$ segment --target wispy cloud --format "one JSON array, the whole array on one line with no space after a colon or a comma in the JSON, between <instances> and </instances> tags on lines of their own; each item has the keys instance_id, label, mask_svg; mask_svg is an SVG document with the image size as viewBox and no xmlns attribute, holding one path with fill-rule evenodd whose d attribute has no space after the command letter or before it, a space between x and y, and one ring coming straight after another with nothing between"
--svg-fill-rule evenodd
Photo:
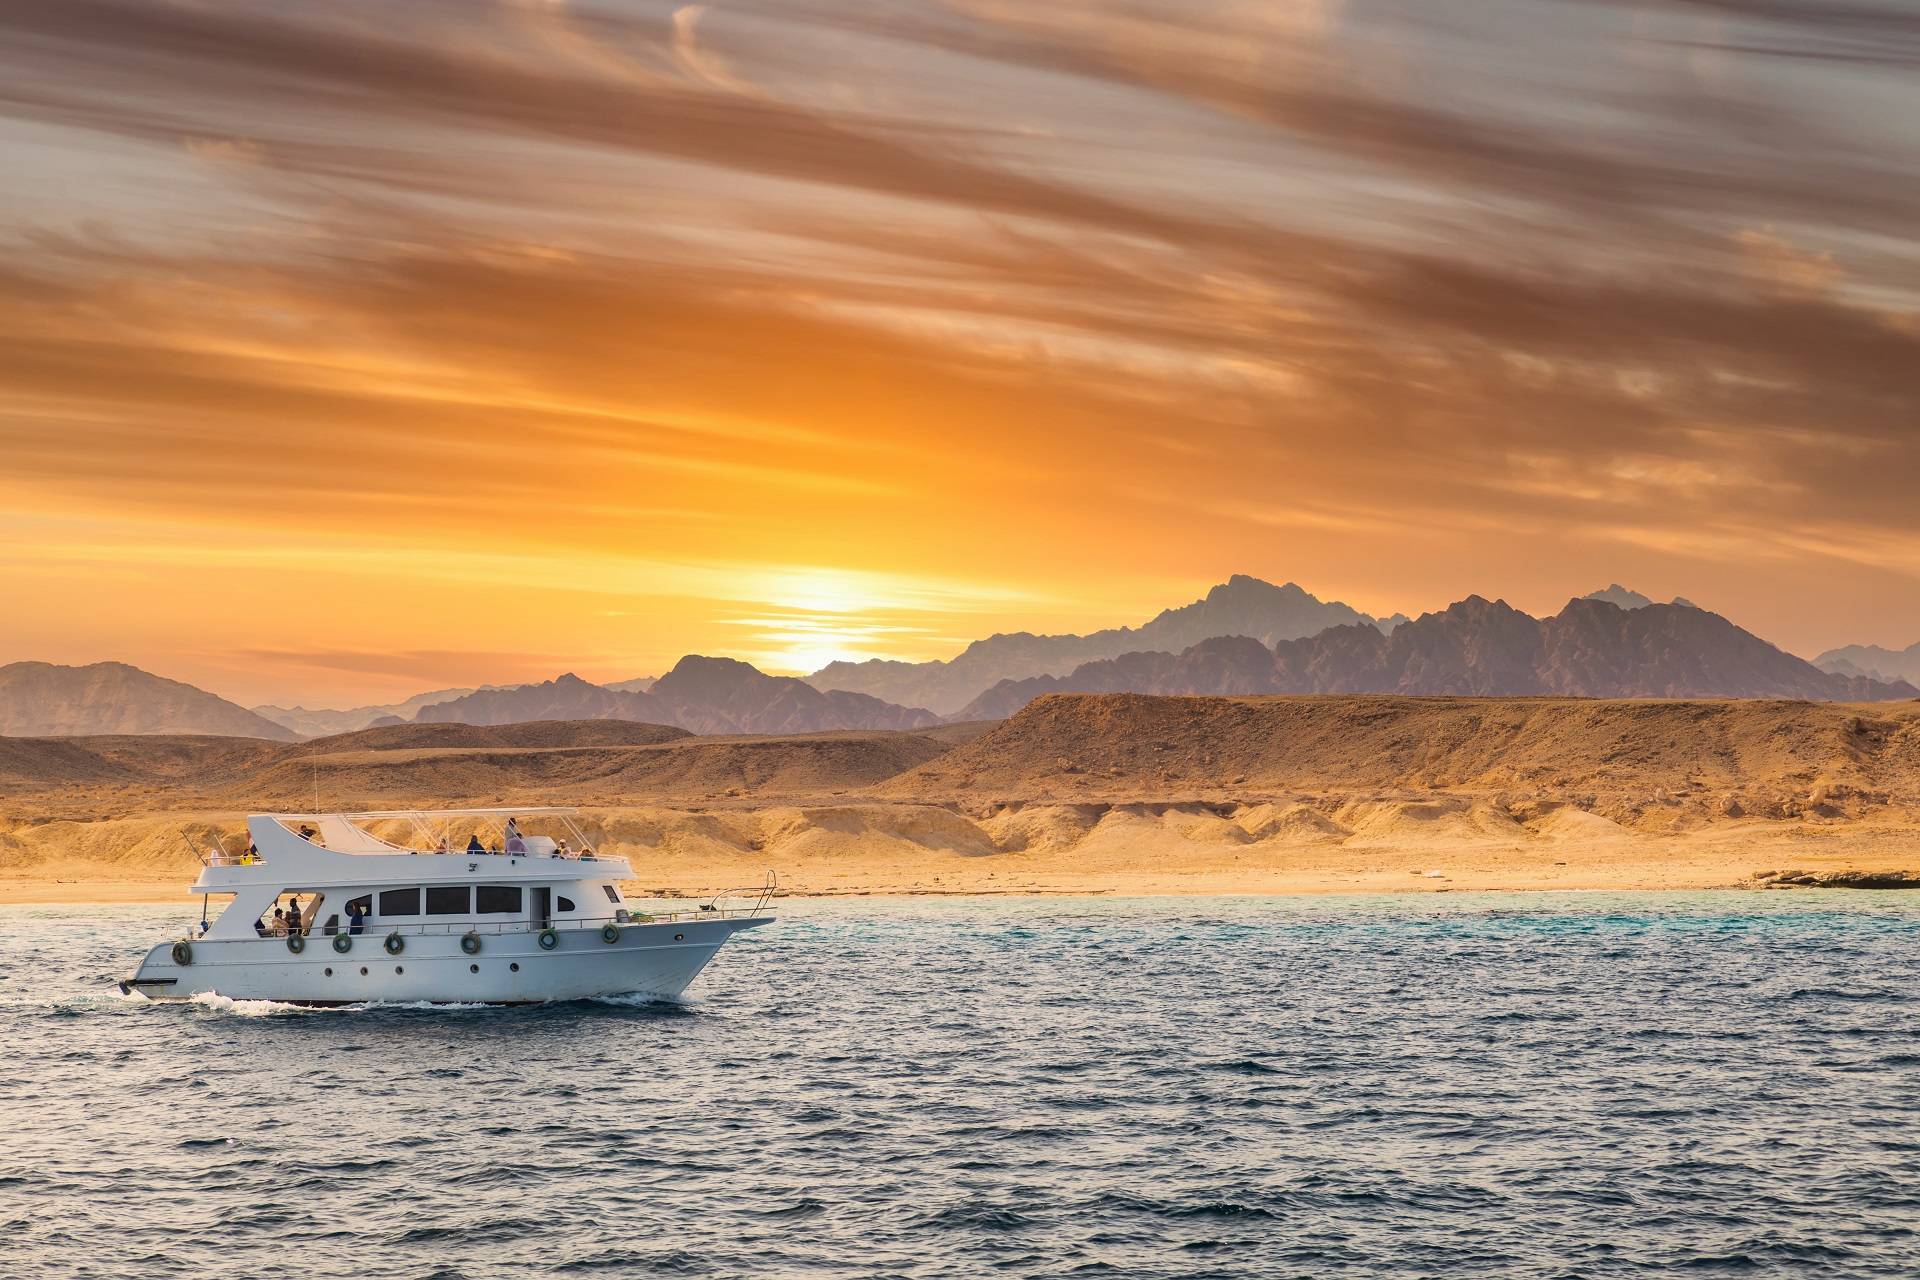
<instances>
[{"instance_id":1,"label":"wispy cloud","mask_svg":"<svg viewBox=\"0 0 1920 1280\"><path fill-rule=\"evenodd\" d=\"M0 0L0 150L11 179L0 227L0 504L45 544L13 571L59 559L65 519L175 531L150 543L101 541L81 577L147 569L208 590L279 561L320 571L364 613L399 580L593 596L599 652L625 613L636 661L725 642L795 666L821 653L923 653L969 631L1027 626L1239 569L1327 580L1374 607L1431 607L1457 588L1563 597L1565 576L1689 563L1789 642L1807 610L1778 604L1782 576L1836 596L1912 580L1920 400L1920 144L1896 122L1914 117L1912 14L1871 4L1507 2L1453 10L1326 3L1175 5L1140 0L528 5ZM767 587L791 569L866 583L839 611ZM33 595L104 634L125 625L83 584L59 601L44 584ZM422 624L393 624L396 651L451 651ZM1891 601L1875 625L1920 628L1920 611ZM10 645L70 643L18 622ZM563 652L515 637L474 652Z\"/></svg>"}]
</instances>

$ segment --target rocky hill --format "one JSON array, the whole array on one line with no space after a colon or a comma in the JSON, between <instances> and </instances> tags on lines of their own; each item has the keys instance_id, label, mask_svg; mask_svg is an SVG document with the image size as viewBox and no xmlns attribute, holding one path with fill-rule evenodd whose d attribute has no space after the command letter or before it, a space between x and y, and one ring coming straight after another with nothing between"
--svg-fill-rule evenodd
<instances>
[{"instance_id":1,"label":"rocky hill","mask_svg":"<svg viewBox=\"0 0 1920 1280\"><path fill-rule=\"evenodd\" d=\"M1853 645L1825 652L1814 659L1814 664L1823 670L1842 676L1861 676L1882 681L1904 680L1920 685L1920 642L1902 650L1891 650L1875 645Z\"/></svg>"},{"instance_id":2,"label":"rocky hill","mask_svg":"<svg viewBox=\"0 0 1920 1280\"><path fill-rule=\"evenodd\" d=\"M179 786L220 785L223 780L268 767L305 750L305 746L249 737L184 735L109 735L72 737L0 737L0 797L31 795L69 798L83 812L96 812L103 802L111 807L122 801L138 805L164 801L167 792Z\"/></svg>"},{"instance_id":3,"label":"rocky hill","mask_svg":"<svg viewBox=\"0 0 1920 1280\"><path fill-rule=\"evenodd\" d=\"M155 736L150 737L0 738L0 797L15 812L23 802L48 818L143 812L154 808L305 809L314 804L347 809L504 803L623 803L637 798L695 800L747 795L829 796L872 785L942 754L949 742L896 731L695 737L673 727L598 720L495 726L407 725L370 729L296 745L234 738Z\"/></svg>"},{"instance_id":4,"label":"rocky hill","mask_svg":"<svg viewBox=\"0 0 1920 1280\"><path fill-rule=\"evenodd\" d=\"M907 730L940 724L940 717L924 709L896 705L865 694L835 690L821 691L800 678L770 676L738 660L688 655L652 684L647 695L663 708L672 719L664 721L700 733L813 733L835 730Z\"/></svg>"},{"instance_id":5,"label":"rocky hill","mask_svg":"<svg viewBox=\"0 0 1920 1280\"><path fill-rule=\"evenodd\" d=\"M1911 856L1920 815L1920 704L1737 700L1349 696L1171 697L1123 695L1043 697L1003 724L928 730L694 737L673 729L609 720L505 726L401 725L300 745L221 737L0 738L0 884L39 881L56 902L80 883L150 879L152 892L175 898L196 857L181 838L242 840L246 812L322 806L355 809L571 803L661 896L757 882L774 869L783 889L805 892L1231 892L1846 885L1920 885Z\"/></svg>"},{"instance_id":6,"label":"rocky hill","mask_svg":"<svg viewBox=\"0 0 1920 1280\"><path fill-rule=\"evenodd\" d=\"M1445 790L1524 801L1556 800L1607 809L1614 821L1635 821L1654 807L1707 816L1780 817L1920 801L1920 703L1855 705L1778 700L1603 700L1552 698L1421 698L1374 696L1206 698L1119 695L1042 697L1006 723L883 785L881 794L922 799L985 797L1109 800L1216 795L1426 793Z\"/></svg>"},{"instance_id":7,"label":"rocky hill","mask_svg":"<svg viewBox=\"0 0 1920 1280\"><path fill-rule=\"evenodd\" d=\"M696 733L814 733L839 730L906 730L939 724L939 717L928 711L893 705L863 694L820 690L798 678L770 676L738 660L688 655L644 691L597 686L570 673L548 682L480 692L419 709L415 724L450 723L500 725L539 720L625 720L672 726Z\"/></svg>"},{"instance_id":8,"label":"rocky hill","mask_svg":"<svg viewBox=\"0 0 1920 1280\"><path fill-rule=\"evenodd\" d=\"M263 705L252 708L254 712L307 737L318 737L358 730L380 722L396 720L411 721L421 708L476 692L473 688L450 688L419 694L398 703L369 705L343 710L329 709L285 708L273 705Z\"/></svg>"},{"instance_id":9,"label":"rocky hill","mask_svg":"<svg viewBox=\"0 0 1920 1280\"><path fill-rule=\"evenodd\" d=\"M1193 604L1166 610L1139 628L1114 628L1085 635L999 634L974 643L953 660L912 663L876 659L861 663L836 662L805 678L815 687L859 692L896 703L952 714L1001 681L1065 675L1081 664L1139 651L1179 652L1203 640L1226 635L1250 636L1266 644L1311 635L1339 625L1370 625L1389 632L1404 616L1376 620L1338 601L1321 601L1293 583L1277 586L1249 576L1235 575Z\"/></svg>"},{"instance_id":10,"label":"rocky hill","mask_svg":"<svg viewBox=\"0 0 1920 1280\"><path fill-rule=\"evenodd\" d=\"M493 727L451 723L407 724L374 727L314 740L305 749L312 753L482 748L545 748L653 745L691 736L682 728L649 723L607 719L518 722Z\"/></svg>"},{"instance_id":11,"label":"rocky hill","mask_svg":"<svg viewBox=\"0 0 1920 1280\"><path fill-rule=\"evenodd\" d=\"M1776 648L1714 613L1684 604L1621 607L1602 599L1577 599L1546 620L1476 596L1383 633L1370 625L1334 627L1310 638L1280 641L1270 649L1249 637L1224 637L1205 641L1180 653L1135 653L1078 667L1070 675L1003 682L964 707L957 718L1003 718L1045 693L1265 694L1560 695L1591 697L1789 698L1822 701L1871 701L1920 696L1914 686L1833 674Z\"/></svg>"},{"instance_id":12,"label":"rocky hill","mask_svg":"<svg viewBox=\"0 0 1920 1280\"><path fill-rule=\"evenodd\" d=\"M297 740L300 734L243 707L188 684L163 678L124 663L106 662L76 667L37 662L17 662L0 668L0 735L21 736L128 734L197 734Z\"/></svg>"},{"instance_id":13,"label":"rocky hill","mask_svg":"<svg viewBox=\"0 0 1920 1280\"><path fill-rule=\"evenodd\" d=\"M662 707L644 692L615 691L589 682L569 672L552 680L516 686L488 689L418 708L413 721L418 724L452 723L482 726L539 721L605 719L673 724Z\"/></svg>"}]
</instances>

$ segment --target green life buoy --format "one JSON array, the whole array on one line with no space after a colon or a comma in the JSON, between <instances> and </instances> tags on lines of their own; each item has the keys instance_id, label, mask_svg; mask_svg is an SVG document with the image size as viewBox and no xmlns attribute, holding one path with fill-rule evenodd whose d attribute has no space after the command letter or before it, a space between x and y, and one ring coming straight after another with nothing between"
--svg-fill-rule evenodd
<instances>
[{"instance_id":1,"label":"green life buoy","mask_svg":"<svg viewBox=\"0 0 1920 1280\"><path fill-rule=\"evenodd\" d=\"M304 936L298 932L291 932L286 939L286 947L292 953L297 954L302 953L306 944Z\"/></svg>"},{"instance_id":2,"label":"green life buoy","mask_svg":"<svg viewBox=\"0 0 1920 1280\"><path fill-rule=\"evenodd\" d=\"M174 961L179 966L187 966L193 964L193 948L190 941L184 939L174 942L171 953Z\"/></svg>"},{"instance_id":3,"label":"green life buoy","mask_svg":"<svg viewBox=\"0 0 1920 1280\"><path fill-rule=\"evenodd\" d=\"M541 949L550 951L556 948L559 942L559 937L555 928L549 924L538 936L538 944Z\"/></svg>"},{"instance_id":4,"label":"green life buoy","mask_svg":"<svg viewBox=\"0 0 1920 1280\"><path fill-rule=\"evenodd\" d=\"M352 948L352 938L347 932L341 932L334 935L332 942L333 949L337 952L343 954L347 953Z\"/></svg>"},{"instance_id":5,"label":"green life buoy","mask_svg":"<svg viewBox=\"0 0 1920 1280\"><path fill-rule=\"evenodd\" d=\"M387 953L391 955L399 955L404 951L405 945L404 938L397 932L389 934L384 940L383 945Z\"/></svg>"},{"instance_id":6,"label":"green life buoy","mask_svg":"<svg viewBox=\"0 0 1920 1280\"><path fill-rule=\"evenodd\" d=\"M460 943L461 949L466 955L477 955L482 949L482 940L477 931L470 931L462 936Z\"/></svg>"},{"instance_id":7,"label":"green life buoy","mask_svg":"<svg viewBox=\"0 0 1920 1280\"><path fill-rule=\"evenodd\" d=\"M610 944L617 942L621 935L621 930L619 924L614 922L609 922L599 931L603 942Z\"/></svg>"}]
</instances>

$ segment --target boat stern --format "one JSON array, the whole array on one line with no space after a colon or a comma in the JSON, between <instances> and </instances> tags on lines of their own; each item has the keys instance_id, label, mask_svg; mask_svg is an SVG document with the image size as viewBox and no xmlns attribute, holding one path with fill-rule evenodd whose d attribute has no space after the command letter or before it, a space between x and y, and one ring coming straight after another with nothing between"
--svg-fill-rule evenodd
<instances>
[{"instance_id":1,"label":"boat stern","mask_svg":"<svg viewBox=\"0 0 1920 1280\"><path fill-rule=\"evenodd\" d=\"M181 989L184 985L186 965L180 964L179 949L184 947L190 965L193 943L188 940L159 944L149 951L131 976L118 982L122 994L139 993L152 999L185 994Z\"/></svg>"}]
</instances>

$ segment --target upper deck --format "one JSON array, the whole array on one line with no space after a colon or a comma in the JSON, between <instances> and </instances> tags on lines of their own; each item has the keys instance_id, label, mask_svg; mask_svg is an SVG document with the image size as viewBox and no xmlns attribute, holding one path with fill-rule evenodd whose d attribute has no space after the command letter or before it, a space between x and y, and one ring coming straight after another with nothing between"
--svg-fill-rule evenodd
<instances>
[{"instance_id":1,"label":"upper deck","mask_svg":"<svg viewBox=\"0 0 1920 1280\"><path fill-rule=\"evenodd\" d=\"M476 874L512 880L535 879L552 882L631 879L633 871L625 858L603 856L573 821L574 809L555 806L449 810L404 810L357 813L263 813L248 817L249 846L236 852L217 843L200 850L203 868L193 892L220 893L269 881L345 887L389 882L397 876L420 881L467 879Z\"/></svg>"}]
</instances>

